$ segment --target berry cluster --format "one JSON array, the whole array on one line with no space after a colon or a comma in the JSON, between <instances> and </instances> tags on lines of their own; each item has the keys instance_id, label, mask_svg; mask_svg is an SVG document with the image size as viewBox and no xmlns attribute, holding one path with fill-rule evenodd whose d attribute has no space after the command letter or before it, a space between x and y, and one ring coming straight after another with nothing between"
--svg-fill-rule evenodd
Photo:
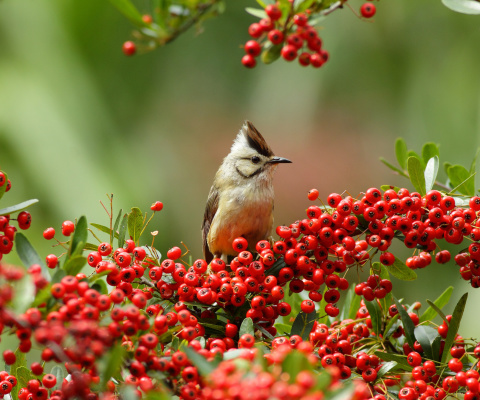
<instances>
[{"instance_id":1,"label":"berry cluster","mask_svg":"<svg viewBox=\"0 0 480 400\"><path fill-rule=\"evenodd\" d=\"M322 41L319 37L316 29L309 24L307 15L304 13L298 13L282 17L282 9L276 4L271 4L264 9L268 17L262 19L257 23L251 24L248 29L249 35L256 40L249 40L244 47L246 54L242 59L243 65L249 68L255 67L256 63L256 57L259 56L262 50L262 46L270 51L274 46L280 50L281 57L287 61L292 61L298 57L299 65L306 66L311 65L316 68L321 67L328 59L328 52L322 49Z\"/></svg>"},{"instance_id":2,"label":"berry cluster","mask_svg":"<svg viewBox=\"0 0 480 400\"><path fill-rule=\"evenodd\" d=\"M242 64L248 68L254 68L257 63L256 58L263 52L262 61L266 63L272 62L280 56L287 61L292 61L298 58L298 62L302 66L312 65L315 69L321 67L329 58L329 53L322 48L322 41L314 26L318 21L318 17L324 16L341 7L345 1L339 2L331 6L324 2L310 2L307 9L302 3L281 1L274 4L267 4L264 10L247 10L256 16L265 15L259 22L252 23L248 29L248 33L253 39L246 42L244 46L245 54L242 59ZM372 2L362 4L360 11L361 17L370 18L376 14L376 7Z\"/></svg>"},{"instance_id":3,"label":"berry cluster","mask_svg":"<svg viewBox=\"0 0 480 400\"><path fill-rule=\"evenodd\" d=\"M12 251L15 235L17 228L10 223L15 220L16 220L18 227L23 230L29 229L32 220L29 212L25 211L21 211L16 218L11 217L10 213L2 214L0 209L0 260L4 257L2 256L8 254ZM7 177L6 173L0 170L0 198L11 189L11 181Z\"/></svg>"}]
</instances>

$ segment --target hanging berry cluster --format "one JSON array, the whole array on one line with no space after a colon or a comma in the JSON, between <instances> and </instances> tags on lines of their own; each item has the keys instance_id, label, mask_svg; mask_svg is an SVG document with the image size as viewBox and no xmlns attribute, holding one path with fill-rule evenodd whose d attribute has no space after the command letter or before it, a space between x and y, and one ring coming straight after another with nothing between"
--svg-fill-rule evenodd
<instances>
[{"instance_id":1,"label":"hanging berry cluster","mask_svg":"<svg viewBox=\"0 0 480 400\"><path fill-rule=\"evenodd\" d=\"M321 39L315 26L327 15L346 6L351 7L346 0L333 1L317 0L265 0L256 2L263 8L247 7L246 12L261 19L248 27L248 34L253 38L243 45L246 54L242 57L242 64L250 69L257 65L257 57L261 55L262 62L269 64L281 57L288 62L297 59L300 65L318 68L328 61L329 53L323 48ZM193 25L197 25L203 20L220 14L225 7L224 0L192 0L188 2L176 0L151 5L152 10L142 15L131 0L113 0L112 3L137 27L133 33L134 39L123 42L122 51L127 56L148 52L171 42ZM376 14L376 6L371 2L365 2L361 6L357 15L361 18L370 19Z\"/></svg>"},{"instance_id":2,"label":"hanging berry cluster","mask_svg":"<svg viewBox=\"0 0 480 400\"><path fill-rule=\"evenodd\" d=\"M272 62L281 56L285 60L290 62L296 59L302 67L310 65L317 69L329 60L329 53L322 48L322 41L314 27L321 19L335 10L342 8L346 1L342 0L337 2L281 0L265 6L264 10L247 8L247 12L262 19L258 22L252 23L247 30L249 34L254 40L247 41L244 47L246 54L242 59L242 64L248 68L256 67L256 58L261 54L262 61L267 64ZM373 3L367 2L360 7L360 15L364 18L372 18L375 14L376 8Z\"/></svg>"}]
</instances>

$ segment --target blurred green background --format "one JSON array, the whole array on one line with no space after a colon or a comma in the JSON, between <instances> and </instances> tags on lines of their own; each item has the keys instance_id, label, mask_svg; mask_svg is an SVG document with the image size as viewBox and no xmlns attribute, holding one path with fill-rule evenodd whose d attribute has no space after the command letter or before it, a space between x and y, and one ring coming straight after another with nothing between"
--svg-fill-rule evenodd
<instances>
[{"instance_id":1,"label":"blurred green background","mask_svg":"<svg viewBox=\"0 0 480 400\"><path fill-rule=\"evenodd\" d=\"M194 258L201 257L200 227L207 195L215 172L243 121L248 118L258 127L277 154L293 160L293 164L279 166L276 177L275 223L288 224L305 216L307 190L317 186L323 199L331 192L358 194L362 190L384 184L407 185L406 181L394 175L377 160L380 155L394 161L393 146L395 137L403 135L410 147L420 152L422 143L431 140L441 145L441 160L469 165L480 142L480 18L448 11L439 0L410 1L392 0L379 2L374 21L360 21L348 7L326 18L321 34L331 59L319 70L281 61L247 71L240 63L248 25L255 20L243 11L246 6L255 6L254 0L229 0L225 14L204 24L205 32L197 36L193 30L166 47L146 55L127 58L121 53L121 44L131 36L131 25L106 0L63 1L3 0L0 5L0 167L8 173L14 188L2 199L2 207L34 197L41 202L30 209L34 223L27 235L43 256L51 252L50 243L43 240L40 233L50 225L59 230L62 221L85 214L90 222L109 223L98 200L107 200L105 193L114 193L115 209L137 206L146 211L154 200L164 201L165 209L155 217L150 230L160 230L156 242L162 252L184 240ZM394 281L397 296L410 301L436 298L449 283L455 286L454 301L469 288L452 265L430 265L412 285ZM467 307L468 320L460 330L466 336L479 336L480 323L474 305L480 301L480 292L471 290L471 297ZM362 2L351 0L350 5L357 11ZM19 262L13 256L6 261Z\"/></svg>"}]
</instances>

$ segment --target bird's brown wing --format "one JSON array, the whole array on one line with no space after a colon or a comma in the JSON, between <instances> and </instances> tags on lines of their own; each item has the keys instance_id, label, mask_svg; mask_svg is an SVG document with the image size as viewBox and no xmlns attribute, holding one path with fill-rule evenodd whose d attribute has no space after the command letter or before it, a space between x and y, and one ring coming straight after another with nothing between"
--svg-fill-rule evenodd
<instances>
[{"instance_id":1,"label":"bird's brown wing","mask_svg":"<svg viewBox=\"0 0 480 400\"><path fill-rule=\"evenodd\" d=\"M203 249L204 253L204 257L208 264L213 260L213 254L210 252L207 240L209 230L213 219L217 211L219 202L219 193L218 189L214 186L212 186L207 200L202 228Z\"/></svg>"}]
</instances>

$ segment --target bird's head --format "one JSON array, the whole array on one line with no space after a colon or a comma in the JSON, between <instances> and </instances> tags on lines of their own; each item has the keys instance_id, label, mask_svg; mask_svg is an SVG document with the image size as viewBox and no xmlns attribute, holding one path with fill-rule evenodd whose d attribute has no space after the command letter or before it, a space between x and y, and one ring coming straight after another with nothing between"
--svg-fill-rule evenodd
<instances>
[{"instance_id":1,"label":"bird's head","mask_svg":"<svg viewBox=\"0 0 480 400\"><path fill-rule=\"evenodd\" d=\"M285 158L275 156L273 152L263 137L253 125L250 121L246 121L237 136L233 144L228 158L235 168L237 173L244 178L249 178L267 176L271 176L279 163L291 163L291 161Z\"/></svg>"}]
</instances>

